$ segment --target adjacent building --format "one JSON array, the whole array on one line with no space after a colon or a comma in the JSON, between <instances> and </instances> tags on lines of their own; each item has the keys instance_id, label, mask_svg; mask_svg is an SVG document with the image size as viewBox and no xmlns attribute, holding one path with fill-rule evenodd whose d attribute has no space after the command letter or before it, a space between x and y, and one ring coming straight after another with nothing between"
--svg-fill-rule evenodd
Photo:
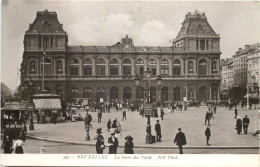
<instances>
[{"instance_id":1,"label":"adjacent building","mask_svg":"<svg viewBox=\"0 0 260 167\"><path fill-rule=\"evenodd\" d=\"M224 62L221 67L221 79L222 77L220 89L224 99L228 98L229 97L229 93L234 83L233 65L233 58L229 58L229 59L227 58Z\"/></svg>"},{"instance_id":2,"label":"adjacent building","mask_svg":"<svg viewBox=\"0 0 260 167\"><path fill-rule=\"evenodd\" d=\"M29 85L33 93L40 93L43 88L51 93L59 94L63 100L69 102L76 98L85 98L97 102L118 101L123 102L143 99L147 81L143 75L148 68L151 72L151 101L155 102L159 100L166 101L181 101L185 97L189 100L209 101L220 97L220 83L221 79L220 74L220 37L213 29L210 25L205 14L197 11L193 13L187 13L181 27L180 31L171 46L135 46L133 40L126 35L120 42L110 46L72 46L68 45L69 37L58 20L57 13L46 10L37 12L36 18L25 33L24 40L24 47L23 60L21 66L21 85ZM140 85L136 87L133 80L137 77L141 78ZM162 79L161 86L156 85L156 80L159 75Z\"/></svg>"}]
</instances>

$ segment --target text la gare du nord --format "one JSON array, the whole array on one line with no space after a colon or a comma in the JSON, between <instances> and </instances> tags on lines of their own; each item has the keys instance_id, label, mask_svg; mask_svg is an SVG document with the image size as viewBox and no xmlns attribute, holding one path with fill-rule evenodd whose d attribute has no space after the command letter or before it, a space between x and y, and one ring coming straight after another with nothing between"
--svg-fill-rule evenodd
<instances>
[{"instance_id":1,"label":"text la gare du nord","mask_svg":"<svg viewBox=\"0 0 260 167\"><path fill-rule=\"evenodd\" d=\"M113 159L149 159L147 160L152 159L178 159L178 158L175 154L174 156L172 155L152 155L154 156L148 155L115 155L114 154ZM64 156L63 159L68 159L72 158L75 159L73 158L80 159L107 159L111 158L111 156L105 155L79 155L77 156L71 156L73 157L68 156Z\"/></svg>"}]
</instances>

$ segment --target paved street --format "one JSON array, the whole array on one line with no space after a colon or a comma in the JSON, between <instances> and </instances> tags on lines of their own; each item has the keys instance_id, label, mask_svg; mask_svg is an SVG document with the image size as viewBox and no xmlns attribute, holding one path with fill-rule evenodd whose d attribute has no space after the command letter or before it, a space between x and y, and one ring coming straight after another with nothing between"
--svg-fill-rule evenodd
<instances>
[{"instance_id":1,"label":"paved street","mask_svg":"<svg viewBox=\"0 0 260 167\"><path fill-rule=\"evenodd\" d=\"M32 154L39 154L40 150L40 146L45 148L45 154L96 154L95 147L93 146L86 146L70 144L60 143L51 142L27 139L24 148L25 153ZM226 150L218 149L185 149L185 146L184 149L184 153L187 154L257 154L259 153L259 149L224 149ZM178 154L178 149L167 149L147 148L134 148L135 155L136 154ZM118 152L119 154L123 154L123 148L118 148ZM108 148L104 149L104 153L108 153Z\"/></svg>"},{"instance_id":2,"label":"paved street","mask_svg":"<svg viewBox=\"0 0 260 167\"><path fill-rule=\"evenodd\" d=\"M165 116L164 120L160 120L162 131L162 142L151 144L145 144L146 127L147 119L142 117L136 112L127 111L127 121L121 121L122 117L122 112L112 110L111 113L103 113L102 123L97 123L97 113L92 112L91 114L93 118L92 124L93 126L90 132L91 140L89 141L85 141L86 134L83 121L77 122L64 122L55 124L35 124L35 131L28 131L28 135L42 138L67 141L80 142L84 142L88 144L94 144L96 140L94 140L96 129L100 127L103 129L105 141L107 141L109 134L106 130L106 123L109 117L112 119L117 117L120 122L122 122L122 138L119 137L119 145L123 146L125 142L123 138L127 135L131 135L134 139L134 144L137 146L148 146L152 147L167 146L175 146L173 143L173 138L177 132L177 128L181 127L187 138L187 146L206 146L206 141L204 133L206 126L204 125L204 121L206 107L192 107L185 111L178 111L174 113L169 113L165 108ZM242 134L240 135L236 134L235 127L236 119L234 119L234 111L219 107L216 114L214 116L215 118L211 120L211 133L212 135L210 141L211 147L216 146L258 146L259 141L257 137L253 137L252 133L258 129L259 125L257 117L257 111L255 110L246 111L239 108L238 115L243 118L246 113L251 121L249 126L248 135ZM74 146L59 143L53 144L58 148L51 151L57 153L55 152L63 153L69 150L73 153L79 153L76 151L87 153L95 153L94 146L89 149L76 149L77 148L84 148L88 146ZM155 123L158 118L151 118L152 134L155 135L154 128ZM203 150L212 153L216 151L221 153L221 150ZM74 149L63 149L63 145L69 148L71 147L75 147L75 151L73 151ZM169 153L172 152L166 149L161 153ZM35 153L34 149L27 152ZM27 139L25 147L31 148L27 144ZM196 153L196 151L188 150L192 153ZM148 153L156 153L152 151L150 152L148 148ZM79 111L83 115L85 111ZM140 153L146 150L140 149ZM247 150L250 154L253 150ZM36 150L39 150L39 146ZM156 152L160 151L156 149Z\"/></svg>"}]
</instances>

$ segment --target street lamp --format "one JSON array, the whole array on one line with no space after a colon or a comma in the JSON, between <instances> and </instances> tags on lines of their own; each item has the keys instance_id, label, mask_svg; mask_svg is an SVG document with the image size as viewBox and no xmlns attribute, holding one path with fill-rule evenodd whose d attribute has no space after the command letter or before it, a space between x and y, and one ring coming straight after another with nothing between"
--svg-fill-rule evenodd
<instances>
[{"instance_id":1,"label":"street lamp","mask_svg":"<svg viewBox=\"0 0 260 167\"><path fill-rule=\"evenodd\" d=\"M156 79L158 90L158 99L159 103L161 100L160 96L161 96L160 90L161 86L162 78L161 80L161 75L158 75L157 79Z\"/></svg>"}]
</instances>

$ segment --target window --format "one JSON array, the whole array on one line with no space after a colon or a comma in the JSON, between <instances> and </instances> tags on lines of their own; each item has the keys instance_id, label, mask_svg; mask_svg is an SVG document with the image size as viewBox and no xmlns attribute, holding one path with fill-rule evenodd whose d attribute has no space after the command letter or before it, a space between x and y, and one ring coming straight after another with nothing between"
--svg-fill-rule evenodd
<instances>
[{"instance_id":1,"label":"window","mask_svg":"<svg viewBox=\"0 0 260 167\"><path fill-rule=\"evenodd\" d=\"M113 58L113 59L110 60L110 75L118 75L118 61L117 60Z\"/></svg>"},{"instance_id":2,"label":"window","mask_svg":"<svg viewBox=\"0 0 260 167\"><path fill-rule=\"evenodd\" d=\"M142 59L138 59L136 62L136 74L140 75L144 75L144 61Z\"/></svg>"},{"instance_id":3,"label":"window","mask_svg":"<svg viewBox=\"0 0 260 167\"><path fill-rule=\"evenodd\" d=\"M212 61L212 73L217 73L217 62L216 61Z\"/></svg>"},{"instance_id":4,"label":"window","mask_svg":"<svg viewBox=\"0 0 260 167\"><path fill-rule=\"evenodd\" d=\"M57 62L57 68L56 72L58 73L62 73L63 72L62 67L62 62L63 61L59 60Z\"/></svg>"},{"instance_id":5,"label":"window","mask_svg":"<svg viewBox=\"0 0 260 167\"><path fill-rule=\"evenodd\" d=\"M84 89L84 93L83 97L86 98L92 98L92 92L91 88L86 88Z\"/></svg>"},{"instance_id":6,"label":"window","mask_svg":"<svg viewBox=\"0 0 260 167\"><path fill-rule=\"evenodd\" d=\"M36 73L35 60L31 60L30 63L30 72L32 73Z\"/></svg>"},{"instance_id":7,"label":"window","mask_svg":"<svg viewBox=\"0 0 260 167\"><path fill-rule=\"evenodd\" d=\"M161 75L168 75L169 74L169 70L168 61L167 59L163 59L161 62Z\"/></svg>"},{"instance_id":8,"label":"window","mask_svg":"<svg viewBox=\"0 0 260 167\"><path fill-rule=\"evenodd\" d=\"M156 75L156 61L154 59L150 59L148 65L148 67L151 71L151 75Z\"/></svg>"},{"instance_id":9,"label":"window","mask_svg":"<svg viewBox=\"0 0 260 167\"><path fill-rule=\"evenodd\" d=\"M131 61L128 59L124 59L123 62L123 75L129 76L130 74L131 76Z\"/></svg>"},{"instance_id":10,"label":"window","mask_svg":"<svg viewBox=\"0 0 260 167\"><path fill-rule=\"evenodd\" d=\"M180 60L176 59L173 61L173 75L181 75L181 65Z\"/></svg>"},{"instance_id":11,"label":"window","mask_svg":"<svg viewBox=\"0 0 260 167\"><path fill-rule=\"evenodd\" d=\"M77 59L72 59L70 62L70 75L79 75L79 63Z\"/></svg>"},{"instance_id":12,"label":"window","mask_svg":"<svg viewBox=\"0 0 260 167\"><path fill-rule=\"evenodd\" d=\"M92 75L92 60L88 58L84 60L84 75Z\"/></svg>"},{"instance_id":13,"label":"window","mask_svg":"<svg viewBox=\"0 0 260 167\"><path fill-rule=\"evenodd\" d=\"M207 61L205 59L201 59L199 62L199 75L206 75L207 71Z\"/></svg>"},{"instance_id":14,"label":"window","mask_svg":"<svg viewBox=\"0 0 260 167\"><path fill-rule=\"evenodd\" d=\"M79 93L78 89L74 88L72 89L71 90L71 98L78 98L79 97Z\"/></svg>"},{"instance_id":15,"label":"window","mask_svg":"<svg viewBox=\"0 0 260 167\"><path fill-rule=\"evenodd\" d=\"M104 59L98 59L97 62L97 75L105 75L105 63Z\"/></svg>"}]
</instances>

